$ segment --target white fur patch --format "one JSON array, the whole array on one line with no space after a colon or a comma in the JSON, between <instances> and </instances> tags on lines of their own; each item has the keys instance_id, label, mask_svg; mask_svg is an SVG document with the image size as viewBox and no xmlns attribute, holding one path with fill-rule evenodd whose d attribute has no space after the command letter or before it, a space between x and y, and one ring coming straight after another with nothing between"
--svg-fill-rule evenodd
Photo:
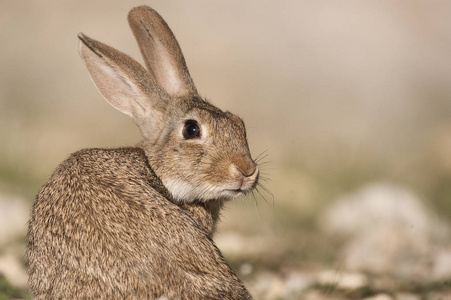
<instances>
[{"instance_id":1,"label":"white fur patch","mask_svg":"<svg viewBox=\"0 0 451 300\"><path fill-rule=\"evenodd\" d=\"M193 192L194 187L190 184L187 182L181 180L175 179L171 179L164 182L164 184L171 194L175 200L182 202L191 202L195 200L196 198Z\"/></svg>"},{"instance_id":2,"label":"white fur patch","mask_svg":"<svg viewBox=\"0 0 451 300\"><path fill-rule=\"evenodd\" d=\"M199 185L195 186L192 184L182 180L178 179L169 179L171 180L162 181L171 194L176 201L188 203L195 201L206 201L214 199L229 199L237 197L243 194L239 193L230 191L230 184L221 186L211 184L207 182L204 182Z\"/></svg>"}]
</instances>

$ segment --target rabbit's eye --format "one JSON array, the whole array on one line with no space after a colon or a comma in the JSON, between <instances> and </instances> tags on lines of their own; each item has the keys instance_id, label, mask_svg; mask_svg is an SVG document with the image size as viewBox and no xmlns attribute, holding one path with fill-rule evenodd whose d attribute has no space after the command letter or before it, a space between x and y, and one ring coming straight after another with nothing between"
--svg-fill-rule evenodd
<instances>
[{"instance_id":1,"label":"rabbit's eye","mask_svg":"<svg viewBox=\"0 0 451 300\"><path fill-rule=\"evenodd\" d=\"M186 139L190 139L199 138L200 136L200 128L198 124L195 120L187 120L184 125L183 131L182 133L184 138Z\"/></svg>"}]
</instances>

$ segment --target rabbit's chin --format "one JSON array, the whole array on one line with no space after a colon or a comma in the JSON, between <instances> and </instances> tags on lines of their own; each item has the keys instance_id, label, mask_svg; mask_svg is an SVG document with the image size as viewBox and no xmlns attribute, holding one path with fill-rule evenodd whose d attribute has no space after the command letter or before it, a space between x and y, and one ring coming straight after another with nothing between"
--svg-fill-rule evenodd
<instances>
[{"instance_id":1,"label":"rabbit's chin","mask_svg":"<svg viewBox=\"0 0 451 300\"><path fill-rule=\"evenodd\" d=\"M220 200L224 201L239 197L246 194L252 190L252 188L242 189L233 189L228 185L220 186L222 185L216 185L205 183L203 183L197 186L182 180L174 179L176 180L167 180L164 184L168 190L171 194L174 200L181 203L204 202L215 200Z\"/></svg>"}]
</instances>

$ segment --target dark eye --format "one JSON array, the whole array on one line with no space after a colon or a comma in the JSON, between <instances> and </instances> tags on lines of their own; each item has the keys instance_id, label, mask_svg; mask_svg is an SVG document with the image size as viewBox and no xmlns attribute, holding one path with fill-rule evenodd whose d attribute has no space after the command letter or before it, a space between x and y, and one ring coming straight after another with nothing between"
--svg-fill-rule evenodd
<instances>
[{"instance_id":1,"label":"dark eye","mask_svg":"<svg viewBox=\"0 0 451 300\"><path fill-rule=\"evenodd\" d=\"M198 124L195 120L187 120L184 125L183 131L182 133L184 138L187 139L192 139L200 137L200 128Z\"/></svg>"}]
</instances>

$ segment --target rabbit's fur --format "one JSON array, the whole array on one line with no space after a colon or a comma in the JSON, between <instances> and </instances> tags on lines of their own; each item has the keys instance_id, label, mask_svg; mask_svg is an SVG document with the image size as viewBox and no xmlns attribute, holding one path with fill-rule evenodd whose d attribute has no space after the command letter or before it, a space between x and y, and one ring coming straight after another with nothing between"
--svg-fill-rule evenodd
<instances>
[{"instance_id":1,"label":"rabbit's fur","mask_svg":"<svg viewBox=\"0 0 451 300\"><path fill-rule=\"evenodd\" d=\"M80 34L80 53L96 86L108 102L122 112L132 117L141 130L145 140L137 147L113 149L87 149L76 152L60 165L38 194L32 210L28 234L27 258L30 290L36 299L155 299L161 297L169 299L251 299L250 294L228 265L211 239L224 201L252 191L258 180L259 168L250 155L243 122L233 114L222 111L200 98L190 76L178 43L164 20L152 8L141 6L133 9L129 14L129 22L136 37L148 69L144 68L128 56L106 45Z\"/></svg>"}]
</instances>

